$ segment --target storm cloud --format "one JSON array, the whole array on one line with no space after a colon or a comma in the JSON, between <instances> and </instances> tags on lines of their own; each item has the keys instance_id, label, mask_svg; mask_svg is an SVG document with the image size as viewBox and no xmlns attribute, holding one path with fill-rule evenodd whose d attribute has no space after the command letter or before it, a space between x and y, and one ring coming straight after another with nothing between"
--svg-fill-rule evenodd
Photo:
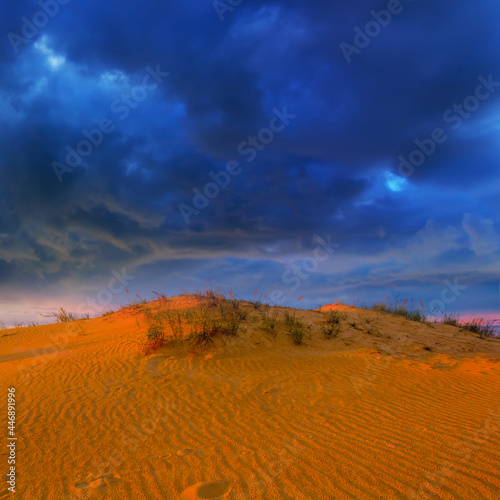
<instances>
[{"instance_id":1,"label":"storm cloud","mask_svg":"<svg viewBox=\"0 0 500 500\"><path fill-rule=\"evenodd\" d=\"M114 273L124 269L133 277L129 291L149 296L153 289L171 294L201 286L207 277L248 297L256 288L263 292L279 290L284 302L314 307L321 302L339 299L370 302L395 292L430 303L440 296L445 281L457 280L468 287L449 308L498 312L500 237L499 211L500 46L498 2L419 1L359 2L251 1L234 2L152 1L143 6L133 1L18 0L2 7L0 56L0 286L4 311L27 310L31 304L69 301L74 305L106 288ZM337 244L328 259L313 264L318 237ZM346 57L345 43L356 49ZM122 291L112 301L126 300Z\"/></svg>"}]
</instances>

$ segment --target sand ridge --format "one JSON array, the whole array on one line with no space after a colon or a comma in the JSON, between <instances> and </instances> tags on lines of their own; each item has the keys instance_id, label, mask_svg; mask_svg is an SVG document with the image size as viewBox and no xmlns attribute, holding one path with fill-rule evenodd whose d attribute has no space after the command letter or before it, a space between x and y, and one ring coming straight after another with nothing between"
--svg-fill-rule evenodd
<instances>
[{"instance_id":1,"label":"sand ridge","mask_svg":"<svg viewBox=\"0 0 500 500\"><path fill-rule=\"evenodd\" d=\"M135 308L104 317L85 321L85 334L77 334L70 323L6 331L0 342L1 390L14 386L19 396L18 418L19 454L18 499L102 498L123 499L227 498L232 499L387 499L432 498L455 499L498 499L500 490L500 340L482 340L451 326L414 323L399 317L362 309L347 310L338 338L325 341L318 328L325 314L318 311L296 311L296 315L312 326L312 334L303 345L295 347L284 332L274 341L259 326L258 312L249 308L246 332L193 355L186 346L165 347L146 357L139 350L145 331ZM167 307L196 307L196 302L185 302L172 300ZM2 484L0 498L6 495Z\"/></svg>"}]
</instances>

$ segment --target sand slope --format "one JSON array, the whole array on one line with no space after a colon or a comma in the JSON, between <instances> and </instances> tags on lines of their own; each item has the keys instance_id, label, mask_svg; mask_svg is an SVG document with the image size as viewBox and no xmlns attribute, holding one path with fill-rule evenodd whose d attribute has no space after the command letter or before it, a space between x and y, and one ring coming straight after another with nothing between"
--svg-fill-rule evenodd
<instances>
[{"instance_id":1,"label":"sand slope","mask_svg":"<svg viewBox=\"0 0 500 500\"><path fill-rule=\"evenodd\" d=\"M314 328L307 345L295 346L283 331L275 341L258 327L256 311L247 322L247 332L202 353L191 355L186 347L164 348L147 357L140 353L138 343L143 339L144 327L137 325L137 311L131 310L81 323L86 332L75 333L75 324L60 324L0 332L0 393L7 395L7 387L16 387L18 398L18 494L19 499L103 498L136 500L216 498L241 499L396 499L419 498L462 499L495 499L500 498L500 340L481 340L452 326L416 324L401 318L365 310L348 310L339 338L325 341L318 331L323 312L313 311L296 312ZM0 498L11 498L4 482L0 484ZM6 429L4 424L0 436L5 444Z\"/></svg>"}]
</instances>

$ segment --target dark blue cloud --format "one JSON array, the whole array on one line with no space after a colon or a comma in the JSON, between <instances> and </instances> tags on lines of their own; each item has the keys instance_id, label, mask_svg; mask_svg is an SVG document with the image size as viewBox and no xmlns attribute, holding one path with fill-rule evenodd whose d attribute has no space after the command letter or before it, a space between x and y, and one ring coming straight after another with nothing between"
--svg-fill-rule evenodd
<instances>
[{"instance_id":1,"label":"dark blue cloud","mask_svg":"<svg viewBox=\"0 0 500 500\"><path fill-rule=\"evenodd\" d=\"M211 276L248 294L255 288L281 290L291 303L303 294L305 305L355 294L369 302L384 292L401 291L432 301L441 291L443 280L464 279L470 290L448 307L481 306L476 289L488 309L497 307L498 293L493 293L499 255L498 136L500 125L498 3L485 0L471 4L453 2L401 1L398 13L361 49L354 36L390 4L364 2L245 1L224 13L222 22L211 2L182 1L164 2L69 2L21 0L4 7L0 27L0 124L0 251L1 287L21 297L39 294L78 297L78 285L95 294L115 269L129 268L138 289L169 289L184 283L195 286ZM302 264L312 266L317 236L337 242L336 254L319 263L293 291L287 283ZM340 44L356 47L347 61ZM447 139L429 143L438 128ZM412 161L411 170L400 168L401 159Z\"/></svg>"}]
</instances>

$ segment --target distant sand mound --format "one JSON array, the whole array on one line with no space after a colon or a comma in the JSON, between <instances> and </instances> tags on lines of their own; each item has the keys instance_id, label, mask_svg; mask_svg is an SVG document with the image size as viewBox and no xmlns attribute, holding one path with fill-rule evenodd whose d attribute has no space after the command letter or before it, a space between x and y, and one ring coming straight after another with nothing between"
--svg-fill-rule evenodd
<instances>
[{"instance_id":1,"label":"distant sand mound","mask_svg":"<svg viewBox=\"0 0 500 500\"><path fill-rule=\"evenodd\" d=\"M335 310L346 311L355 311L358 309L353 306L351 306L339 303L335 303L331 304L328 304L321 307L315 310L324 312L325 311Z\"/></svg>"}]
</instances>

